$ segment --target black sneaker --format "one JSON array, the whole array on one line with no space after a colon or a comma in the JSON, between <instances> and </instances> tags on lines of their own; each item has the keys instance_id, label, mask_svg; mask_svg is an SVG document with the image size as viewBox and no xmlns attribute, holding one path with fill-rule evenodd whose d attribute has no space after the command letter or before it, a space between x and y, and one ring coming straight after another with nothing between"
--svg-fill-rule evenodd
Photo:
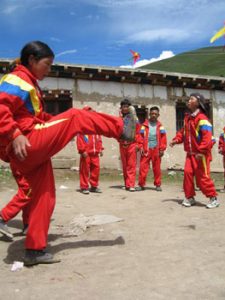
<instances>
[{"instance_id":1,"label":"black sneaker","mask_svg":"<svg viewBox=\"0 0 225 300\"><path fill-rule=\"evenodd\" d=\"M13 235L10 231L6 223L1 217L0 220L0 233L6 237L11 240L13 240Z\"/></svg>"},{"instance_id":2,"label":"black sneaker","mask_svg":"<svg viewBox=\"0 0 225 300\"><path fill-rule=\"evenodd\" d=\"M123 121L124 123L123 132L120 138L123 140L128 141L132 141L135 139L136 129L137 117L135 109L133 106L129 106L129 112L128 114L124 116Z\"/></svg>"},{"instance_id":3,"label":"black sneaker","mask_svg":"<svg viewBox=\"0 0 225 300\"><path fill-rule=\"evenodd\" d=\"M92 187L88 190L91 192L96 193L102 193L101 189L97 187Z\"/></svg>"},{"instance_id":4,"label":"black sneaker","mask_svg":"<svg viewBox=\"0 0 225 300\"><path fill-rule=\"evenodd\" d=\"M30 266L40 264L51 264L60 262L60 260L59 259L55 259L53 255L49 253L42 250L32 250L28 249L30 250L26 250L24 260L24 265L26 266Z\"/></svg>"},{"instance_id":5,"label":"black sneaker","mask_svg":"<svg viewBox=\"0 0 225 300\"><path fill-rule=\"evenodd\" d=\"M138 186L134 189L136 189L136 191L144 191L145 189L146 188L142 186Z\"/></svg>"}]
</instances>

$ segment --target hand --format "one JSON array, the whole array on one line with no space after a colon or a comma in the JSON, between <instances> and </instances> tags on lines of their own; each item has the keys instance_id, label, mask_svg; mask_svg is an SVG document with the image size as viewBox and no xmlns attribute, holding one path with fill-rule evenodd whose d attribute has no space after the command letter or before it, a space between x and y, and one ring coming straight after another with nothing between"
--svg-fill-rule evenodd
<instances>
[{"instance_id":1,"label":"hand","mask_svg":"<svg viewBox=\"0 0 225 300\"><path fill-rule=\"evenodd\" d=\"M221 149L219 149L218 153L221 154L223 154L223 150Z\"/></svg>"},{"instance_id":2,"label":"hand","mask_svg":"<svg viewBox=\"0 0 225 300\"><path fill-rule=\"evenodd\" d=\"M99 155L101 158L103 156L103 152L100 152Z\"/></svg>"},{"instance_id":3,"label":"hand","mask_svg":"<svg viewBox=\"0 0 225 300\"><path fill-rule=\"evenodd\" d=\"M139 147L137 145L135 149L136 153L139 151Z\"/></svg>"},{"instance_id":4,"label":"hand","mask_svg":"<svg viewBox=\"0 0 225 300\"><path fill-rule=\"evenodd\" d=\"M31 147L31 145L29 141L26 136L22 135L17 136L12 142L12 146L14 153L19 160L22 161L27 157L27 147Z\"/></svg>"},{"instance_id":5,"label":"hand","mask_svg":"<svg viewBox=\"0 0 225 300\"><path fill-rule=\"evenodd\" d=\"M159 157L163 157L164 153L164 151L160 150L159 151Z\"/></svg>"},{"instance_id":6,"label":"hand","mask_svg":"<svg viewBox=\"0 0 225 300\"><path fill-rule=\"evenodd\" d=\"M84 152L80 155L84 158L87 158L88 155L87 152Z\"/></svg>"},{"instance_id":7,"label":"hand","mask_svg":"<svg viewBox=\"0 0 225 300\"><path fill-rule=\"evenodd\" d=\"M201 153L197 154L196 153L195 157L197 160L201 160L203 158L203 154L199 154Z\"/></svg>"},{"instance_id":8,"label":"hand","mask_svg":"<svg viewBox=\"0 0 225 300\"><path fill-rule=\"evenodd\" d=\"M170 147L173 147L176 143L176 141L171 141L169 144Z\"/></svg>"}]
</instances>

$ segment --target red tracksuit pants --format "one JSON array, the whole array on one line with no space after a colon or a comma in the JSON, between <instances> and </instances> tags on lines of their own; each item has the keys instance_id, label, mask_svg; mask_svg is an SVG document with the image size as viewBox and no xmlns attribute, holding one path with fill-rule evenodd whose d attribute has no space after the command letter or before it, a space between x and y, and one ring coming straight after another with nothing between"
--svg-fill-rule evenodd
<instances>
[{"instance_id":1,"label":"red tracksuit pants","mask_svg":"<svg viewBox=\"0 0 225 300\"><path fill-rule=\"evenodd\" d=\"M124 145L120 144L120 151L122 166L123 171L124 183L126 188L135 187L136 171L136 164L137 158L136 147L136 143L131 143L131 144L123 146Z\"/></svg>"},{"instance_id":2,"label":"red tracksuit pants","mask_svg":"<svg viewBox=\"0 0 225 300\"><path fill-rule=\"evenodd\" d=\"M81 156L80 159L80 168L79 172L80 176L80 188L83 189L88 189L89 187L89 182L92 188L93 187L98 187L99 183L100 165L100 163L99 154L87 154L89 155L85 158Z\"/></svg>"},{"instance_id":3,"label":"red tracksuit pants","mask_svg":"<svg viewBox=\"0 0 225 300\"><path fill-rule=\"evenodd\" d=\"M139 179L139 186L144 187L146 184L146 179L149 171L150 165L150 161L152 161L152 166L154 177L154 185L157 186L161 186L161 159L159 155L159 150L156 146L155 148L149 149L148 152L147 156L142 155L140 160Z\"/></svg>"},{"instance_id":4,"label":"red tracksuit pants","mask_svg":"<svg viewBox=\"0 0 225 300\"><path fill-rule=\"evenodd\" d=\"M22 215L23 223L24 225L29 224L29 205L31 198L31 189L27 181L23 175L11 165L10 165L12 172L13 175L16 181L18 186L18 190L17 193L7 205L2 209L0 213L4 221L7 222L11 219L15 217L21 210L23 211Z\"/></svg>"},{"instance_id":5,"label":"red tracksuit pants","mask_svg":"<svg viewBox=\"0 0 225 300\"><path fill-rule=\"evenodd\" d=\"M209 155L205 155L199 160L196 159L195 155L191 155L187 154L185 163L184 172L184 176L183 187L185 195L187 199L195 196L194 180L194 176L195 176L197 185L205 196L208 197L213 197L217 195L214 184L210 176L209 169L210 171L210 157Z\"/></svg>"},{"instance_id":6,"label":"red tracksuit pants","mask_svg":"<svg viewBox=\"0 0 225 300\"><path fill-rule=\"evenodd\" d=\"M43 124L37 124L33 130L26 136L30 142L31 147L27 148L28 154L25 160L21 162L17 159L12 151L9 153L10 161L14 168L18 169L25 177L32 191L32 196L29 209L29 226L25 242L26 249L33 249L40 250L45 248L47 243L47 238L50 221L51 216L53 212L55 204L55 187L53 171L51 163L51 157L61 150L77 133L86 134L97 134L118 139L121 135L123 130L123 123L122 119L113 116L95 112L91 112L83 110L71 109L54 117L49 121Z\"/></svg>"}]
</instances>

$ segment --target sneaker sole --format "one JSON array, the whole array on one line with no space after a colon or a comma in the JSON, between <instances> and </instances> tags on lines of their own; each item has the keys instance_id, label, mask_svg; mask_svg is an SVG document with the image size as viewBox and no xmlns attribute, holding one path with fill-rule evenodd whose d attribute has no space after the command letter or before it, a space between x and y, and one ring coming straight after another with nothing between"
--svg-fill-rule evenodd
<instances>
[{"instance_id":1,"label":"sneaker sole","mask_svg":"<svg viewBox=\"0 0 225 300\"><path fill-rule=\"evenodd\" d=\"M44 261L29 261L31 262L27 261L24 261L24 266L32 266L40 264L52 264L61 262L61 260L59 259L52 259L54 260Z\"/></svg>"},{"instance_id":2,"label":"sneaker sole","mask_svg":"<svg viewBox=\"0 0 225 300\"><path fill-rule=\"evenodd\" d=\"M13 240L13 235L11 233L7 232L2 229L0 229L0 233L4 236L11 240Z\"/></svg>"},{"instance_id":3,"label":"sneaker sole","mask_svg":"<svg viewBox=\"0 0 225 300\"><path fill-rule=\"evenodd\" d=\"M208 209L211 209L219 207L220 204L218 204L214 206L209 207L211 206L206 205L207 210Z\"/></svg>"}]
</instances>

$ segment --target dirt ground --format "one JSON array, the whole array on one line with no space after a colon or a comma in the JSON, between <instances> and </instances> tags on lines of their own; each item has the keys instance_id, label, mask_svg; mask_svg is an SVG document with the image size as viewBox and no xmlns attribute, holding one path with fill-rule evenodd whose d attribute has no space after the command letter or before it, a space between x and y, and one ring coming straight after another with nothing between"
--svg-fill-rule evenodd
<instances>
[{"instance_id":1,"label":"dirt ground","mask_svg":"<svg viewBox=\"0 0 225 300\"><path fill-rule=\"evenodd\" d=\"M66 176L59 173L56 180L57 202L49 232L49 241L48 250L61 259L61 263L50 265L40 265L28 268L24 268L16 272L10 271L13 261L22 260L24 239L21 233L21 214L8 224L15 236L14 242L7 242L0 236L0 299L27 300L39 299L116 300L144 300L153 299L206 300L225 299L225 215L224 194L220 193L221 207L209 211L205 207L207 200L199 191L196 196L198 203L195 207L187 208L181 206L183 195L180 182L172 180L166 182L163 186L163 192L156 192L150 182L146 191L132 193L121 189L121 181L112 177L101 181L102 194L96 194L84 195L78 192L79 183L76 175ZM75 216L81 214L86 216L103 214L112 215L124 219L120 222L91 227L80 236L64 235L65 231ZM15 194L16 187L13 180L2 178L0 186L1 207Z\"/></svg>"}]
</instances>

